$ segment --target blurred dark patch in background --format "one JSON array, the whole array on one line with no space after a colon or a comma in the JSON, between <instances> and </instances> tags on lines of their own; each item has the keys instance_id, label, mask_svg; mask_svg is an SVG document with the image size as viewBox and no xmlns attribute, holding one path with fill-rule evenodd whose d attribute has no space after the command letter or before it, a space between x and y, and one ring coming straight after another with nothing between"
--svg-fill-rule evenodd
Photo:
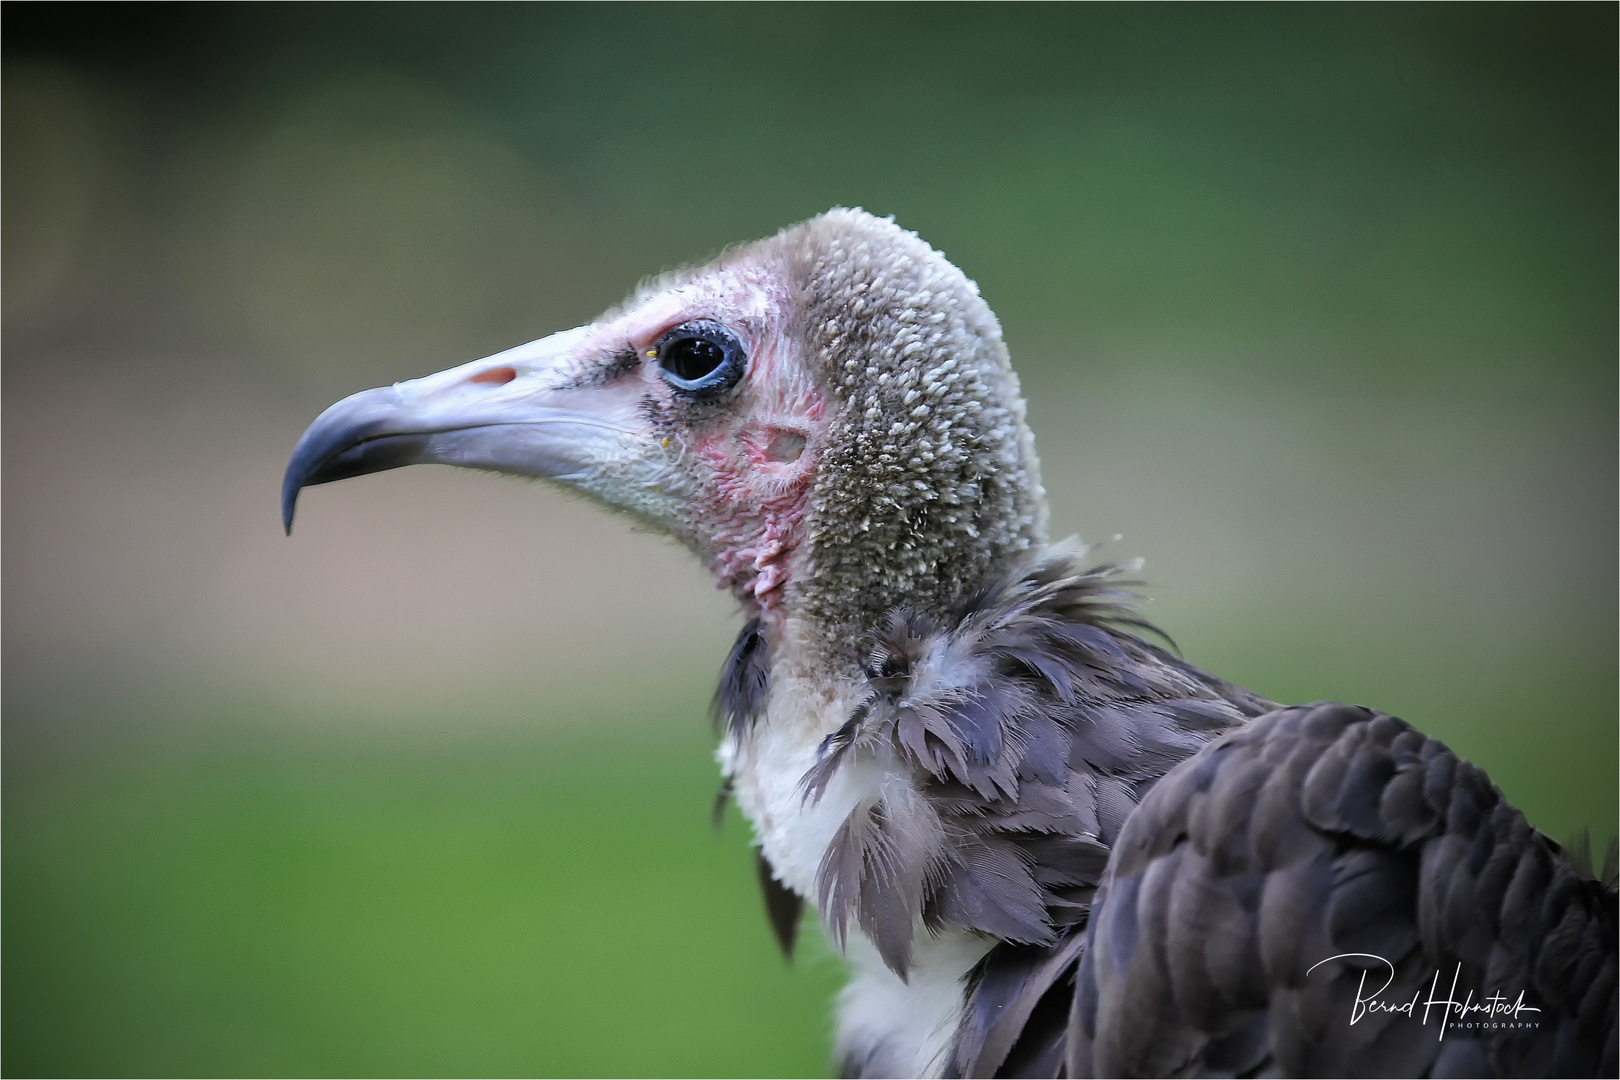
<instances>
[{"instance_id":1,"label":"blurred dark patch in background","mask_svg":"<svg viewBox=\"0 0 1620 1080\"><path fill-rule=\"evenodd\" d=\"M1000 317L1029 394L1059 536L1072 531L1146 558L1154 618L1201 664L1280 700L1351 699L1402 714L1483 766L1543 830L1615 832L1616 10L1613 5L1231 6L11 5L4 13L5 1072L10 1075L790 1075L822 1071L837 961L822 950L786 969L772 953L737 819L716 839L705 822L715 779L703 706L737 618L684 553L547 489L445 470L408 470L307 492L291 541L276 522L278 475L302 426L339 395L436 370L590 319L639 279L843 203L897 216L973 275Z\"/></svg>"}]
</instances>

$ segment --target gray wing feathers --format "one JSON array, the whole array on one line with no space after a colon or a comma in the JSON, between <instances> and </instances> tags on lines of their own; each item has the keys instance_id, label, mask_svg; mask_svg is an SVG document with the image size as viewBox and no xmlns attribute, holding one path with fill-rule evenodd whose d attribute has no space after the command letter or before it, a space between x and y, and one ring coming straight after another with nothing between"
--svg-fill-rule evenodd
<instances>
[{"instance_id":1,"label":"gray wing feathers","mask_svg":"<svg viewBox=\"0 0 1620 1080\"><path fill-rule=\"evenodd\" d=\"M994 961L987 957L969 977L960 1034L945 1075L1053 1076L1062 1067L1067 1044L1066 1024L1075 966L1086 939L1081 926L1064 931L1053 947L1004 945L997 949Z\"/></svg>"},{"instance_id":2,"label":"gray wing feathers","mask_svg":"<svg viewBox=\"0 0 1620 1080\"><path fill-rule=\"evenodd\" d=\"M859 754L916 777L915 801L857 807L827 853L819 880L822 914L836 940L856 920L894 971L905 976L918 913L929 930L970 930L999 939L969 979L963 1017L946 1064L947 1075L1054 1075L1064 1066L1074 979L1092 896L1106 865L1110 846L1146 791L1165 771L1223 732L1274 706L1201 672L1135 635L1113 568L1077 571L1065 555L994 584L941 627L912 612L897 611L873 641L868 667L870 694L826 744L819 764L806 779L807 798L818 798L838 768ZM895 902L881 908L867 897L876 890Z\"/></svg>"},{"instance_id":3,"label":"gray wing feathers","mask_svg":"<svg viewBox=\"0 0 1620 1080\"><path fill-rule=\"evenodd\" d=\"M1505 801L1483 772L1395 718L1340 704L1281 709L1224 736L1169 773L1145 799L1120 835L1094 907L1069 1021L1068 1075L1612 1075L1615 1071L1615 894L1584 875ZM1349 1024L1358 991L1381 984L1388 970L1365 956L1321 962L1348 953L1373 954L1394 966L1393 983L1378 998L1396 1003L1427 995L1438 970L1440 996L1480 1002L1493 993L1540 1008L1536 1027L1451 1028L1438 1039L1439 1018L1375 1012Z\"/></svg>"},{"instance_id":4,"label":"gray wing feathers","mask_svg":"<svg viewBox=\"0 0 1620 1080\"><path fill-rule=\"evenodd\" d=\"M1341 704L1282 709L1200 672L1138 637L1111 568L1080 572L1063 555L996 583L941 626L916 612L896 611L872 638L866 698L828 741L804 782L806 800L817 800L840 768L861 757L913 779L853 808L828 848L816 879L822 917L837 941L856 923L903 979L918 928L978 932L998 940L964 985L964 1010L945 1065L946 1075L1612 1075L1616 1067L1615 893L1583 874L1506 802L1481 771L1397 719ZM1361 987L1391 977L1381 1001L1411 1000L1442 969L1457 976L1456 999L1499 993L1542 1009L1538 1028L1436 1030L1401 1013L1372 1013L1348 1023ZM746 738L767 684L769 642L751 625L734 651L718 704L735 737ZM779 934L788 910L772 905Z\"/></svg>"},{"instance_id":5,"label":"gray wing feathers","mask_svg":"<svg viewBox=\"0 0 1620 1080\"><path fill-rule=\"evenodd\" d=\"M995 583L940 626L918 612L898 610L874 636L867 666L868 696L823 747L819 763L805 778L806 799L819 799L838 770L862 755L916 781L906 791L886 788L880 799L856 807L835 836L817 878L821 913L836 942L855 921L895 972L905 977L919 917L928 928L978 931L1012 945L1059 946L1063 928L1083 922L1113 839L1152 780L1210 739L1270 705L1193 669L1124 629L1135 625L1112 567L1078 572L1065 554Z\"/></svg>"},{"instance_id":6,"label":"gray wing feathers","mask_svg":"<svg viewBox=\"0 0 1620 1080\"><path fill-rule=\"evenodd\" d=\"M717 727L723 725L725 730L734 737L744 735L763 714L770 684L770 647L762 621L756 617L748 621L741 630L724 663L711 706L711 712Z\"/></svg>"},{"instance_id":7,"label":"gray wing feathers","mask_svg":"<svg viewBox=\"0 0 1620 1080\"><path fill-rule=\"evenodd\" d=\"M756 849L756 870L771 928L785 959L791 960L793 956L804 900L778 879L774 868L761 850Z\"/></svg>"}]
</instances>

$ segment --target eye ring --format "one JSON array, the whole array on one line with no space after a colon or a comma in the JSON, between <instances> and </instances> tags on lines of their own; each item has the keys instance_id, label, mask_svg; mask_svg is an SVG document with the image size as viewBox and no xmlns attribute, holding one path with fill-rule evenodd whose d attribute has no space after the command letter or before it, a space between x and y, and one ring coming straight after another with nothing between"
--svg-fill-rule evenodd
<instances>
[{"instance_id":1,"label":"eye ring","mask_svg":"<svg viewBox=\"0 0 1620 1080\"><path fill-rule=\"evenodd\" d=\"M700 398L713 398L732 388L741 378L746 367L747 357L742 345L731 331L713 320L695 320L672 328L661 337L655 350L661 375L680 394Z\"/></svg>"}]
</instances>

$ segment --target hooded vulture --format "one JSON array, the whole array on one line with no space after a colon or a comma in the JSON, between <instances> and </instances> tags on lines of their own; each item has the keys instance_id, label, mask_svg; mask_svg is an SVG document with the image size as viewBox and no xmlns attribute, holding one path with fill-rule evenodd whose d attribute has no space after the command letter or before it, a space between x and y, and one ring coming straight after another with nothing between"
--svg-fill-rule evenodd
<instances>
[{"instance_id":1,"label":"hooded vulture","mask_svg":"<svg viewBox=\"0 0 1620 1080\"><path fill-rule=\"evenodd\" d=\"M738 600L745 623L720 673L721 772L753 829L768 912L789 951L802 906L811 905L852 972L837 1002L837 1058L848 1076L1392 1075L1413 1077L1616 1074L1616 891L1529 824L1479 769L1396 717L1340 703L1282 707L1200 670L1154 643L1115 567L1093 564L1077 543L1051 543L1036 448L997 320L969 278L914 234L858 210L837 209L696 268L659 277L593 323L420 379L354 394L322 413L296 446L281 499L288 529L300 488L401 466L437 463L551 479L679 538Z\"/></svg>"}]
</instances>

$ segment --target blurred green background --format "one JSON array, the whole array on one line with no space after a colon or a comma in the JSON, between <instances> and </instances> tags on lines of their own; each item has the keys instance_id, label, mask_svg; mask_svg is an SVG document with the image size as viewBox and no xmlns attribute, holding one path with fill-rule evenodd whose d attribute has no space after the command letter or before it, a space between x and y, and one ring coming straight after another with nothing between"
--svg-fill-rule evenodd
<instances>
[{"instance_id":1,"label":"blurred green background","mask_svg":"<svg viewBox=\"0 0 1620 1080\"><path fill-rule=\"evenodd\" d=\"M1613 5L1019 6L7 5L4 11L4 1072L9 1075L824 1075L838 960L814 940L792 967L773 955L739 819L708 828L715 777L704 706L738 619L685 554L547 488L447 470L405 470L306 492L295 536L281 536L275 499L285 457L306 423L339 395L431 372L589 319L644 277L843 203L898 216L975 277L1000 317L1030 398L1058 535L1076 532L1147 560L1154 618L1200 663L1279 700L1352 699L1404 715L1485 768L1542 829L1613 835L1616 821L1616 10Z\"/></svg>"}]
</instances>

